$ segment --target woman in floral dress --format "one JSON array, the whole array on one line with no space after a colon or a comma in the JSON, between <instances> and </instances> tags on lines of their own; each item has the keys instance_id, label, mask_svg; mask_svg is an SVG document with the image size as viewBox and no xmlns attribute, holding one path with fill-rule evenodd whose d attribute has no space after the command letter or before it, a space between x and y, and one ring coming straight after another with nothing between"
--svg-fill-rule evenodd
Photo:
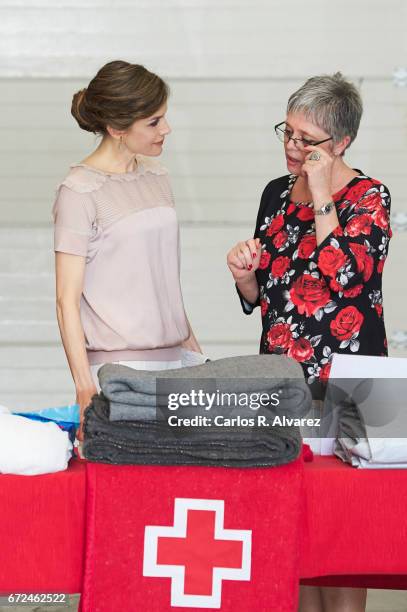
<instances>
[{"instance_id":1,"label":"woman in floral dress","mask_svg":"<svg viewBox=\"0 0 407 612\"><path fill-rule=\"evenodd\" d=\"M254 237L236 244L228 254L227 261L234 278L244 312L249 315L256 306L260 306L262 318L261 353L283 353L301 362L306 380L311 384L328 379L333 353L349 353L365 355L388 355L382 303L382 275L392 231L389 225L390 195L383 183L344 163L344 153L356 137L362 113L362 102L356 87L337 73L311 78L289 98L286 120L275 126L276 134L283 143L289 174L273 180L265 187L260 204ZM365 609L366 589L302 587L300 610L350 610L357 612Z\"/></svg>"}]
</instances>

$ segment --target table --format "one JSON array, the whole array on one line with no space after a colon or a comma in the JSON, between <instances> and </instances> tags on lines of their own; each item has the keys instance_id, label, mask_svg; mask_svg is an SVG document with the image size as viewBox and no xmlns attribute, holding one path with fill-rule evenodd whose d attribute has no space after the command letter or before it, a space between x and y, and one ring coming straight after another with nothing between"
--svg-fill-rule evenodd
<instances>
[{"instance_id":1,"label":"table","mask_svg":"<svg viewBox=\"0 0 407 612\"><path fill-rule=\"evenodd\" d=\"M407 507L407 470L394 469L384 470L361 470L354 468L335 457L314 456L314 461L305 464L308 527L304 531L304 545L301 557L301 583L331 586L362 586L373 588L407 589L407 523L405 519ZM323 577L316 580L311 578L317 576Z\"/></svg>"},{"instance_id":2,"label":"table","mask_svg":"<svg viewBox=\"0 0 407 612\"><path fill-rule=\"evenodd\" d=\"M407 470L357 470L335 458L316 456L313 462L305 463L306 499L306 519L301 543L301 583L382 588L407 589L407 523L405 519L407 504ZM86 482L86 461L74 458L65 472L35 476L0 475L0 506L1 510L0 531L0 592L57 592L80 593L84 561Z\"/></svg>"}]
</instances>

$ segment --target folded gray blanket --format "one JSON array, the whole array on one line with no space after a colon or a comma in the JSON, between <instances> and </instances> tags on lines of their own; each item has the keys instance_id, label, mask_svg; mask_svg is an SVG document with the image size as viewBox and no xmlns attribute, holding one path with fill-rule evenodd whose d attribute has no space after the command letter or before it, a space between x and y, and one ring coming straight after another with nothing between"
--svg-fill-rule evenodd
<instances>
[{"instance_id":1,"label":"folded gray blanket","mask_svg":"<svg viewBox=\"0 0 407 612\"><path fill-rule=\"evenodd\" d=\"M107 364L100 368L98 376L103 395L109 400L110 406L109 417L111 421L121 420L152 419L156 418L156 408L168 408L168 393L187 393L194 389L209 393L233 393L237 394L262 393L272 394L280 390L280 406L282 414L299 417L307 413L311 404L309 388L304 379L303 371L299 363L282 355L249 355L219 359L197 366L161 371L152 371L138 370L115 364Z\"/></svg>"},{"instance_id":2,"label":"folded gray blanket","mask_svg":"<svg viewBox=\"0 0 407 612\"><path fill-rule=\"evenodd\" d=\"M332 401L333 407L338 411L336 436L334 452L338 457L356 467L363 468L386 467L403 467L407 460L407 412L405 408L405 400L407 388L407 380L394 378L380 379L360 378L362 379L343 379L335 381L341 392L334 394Z\"/></svg>"},{"instance_id":3,"label":"folded gray blanket","mask_svg":"<svg viewBox=\"0 0 407 612\"><path fill-rule=\"evenodd\" d=\"M108 402L102 393L93 397L90 406L85 410L83 456L90 461L117 464L174 465L191 465L241 467L275 466L288 463L296 459L300 455L302 440L299 428L279 426L269 427L196 427L186 428L182 433L169 427L167 422L157 420L121 421L109 422L109 407Z\"/></svg>"}]
</instances>

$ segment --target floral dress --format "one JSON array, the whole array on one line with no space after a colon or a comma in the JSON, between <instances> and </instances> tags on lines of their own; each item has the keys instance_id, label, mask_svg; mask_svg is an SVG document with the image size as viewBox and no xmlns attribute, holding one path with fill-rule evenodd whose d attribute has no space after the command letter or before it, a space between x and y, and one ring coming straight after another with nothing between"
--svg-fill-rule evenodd
<instances>
[{"instance_id":1,"label":"floral dress","mask_svg":"<svg viewBox=\"0 0 407 612\"><path fill-rule=\"evenodd\" d=\"M308 384L328 379L333 353L351 353L367 355L388 355L382 303L382 273L392 232L389 225L390 195L386 187L378 181L367 176L358 170L359 174L333 196L340 224L317 246L316 242L314 213L311 203L294 203L290 195L297 176L289 175L271 181L263 192L254 236L259 237L262 245L261 259L256 275L259 287L259 297L256 304L249 304L238 291L244 312L249 315L255 306L260 305L263 329L260 344L260 353L284 353L300 362Z\"/></svg>"}]
</instances>

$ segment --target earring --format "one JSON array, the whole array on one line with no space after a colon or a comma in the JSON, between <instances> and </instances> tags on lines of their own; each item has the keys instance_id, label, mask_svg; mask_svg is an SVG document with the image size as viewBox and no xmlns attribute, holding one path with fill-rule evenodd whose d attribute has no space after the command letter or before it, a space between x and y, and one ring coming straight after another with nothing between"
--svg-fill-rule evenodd
<instances>
[{"instance_id":1,"label":"earring","mask_svg":"<svg viewBox=\"0 0 407 612\"><path fill-rule=\"evenodd\" d=\"M121 151L123 144L123 138L121 134L120 136L118 149L120 150L118 151Z\"/></svg>"}]
</instances>

